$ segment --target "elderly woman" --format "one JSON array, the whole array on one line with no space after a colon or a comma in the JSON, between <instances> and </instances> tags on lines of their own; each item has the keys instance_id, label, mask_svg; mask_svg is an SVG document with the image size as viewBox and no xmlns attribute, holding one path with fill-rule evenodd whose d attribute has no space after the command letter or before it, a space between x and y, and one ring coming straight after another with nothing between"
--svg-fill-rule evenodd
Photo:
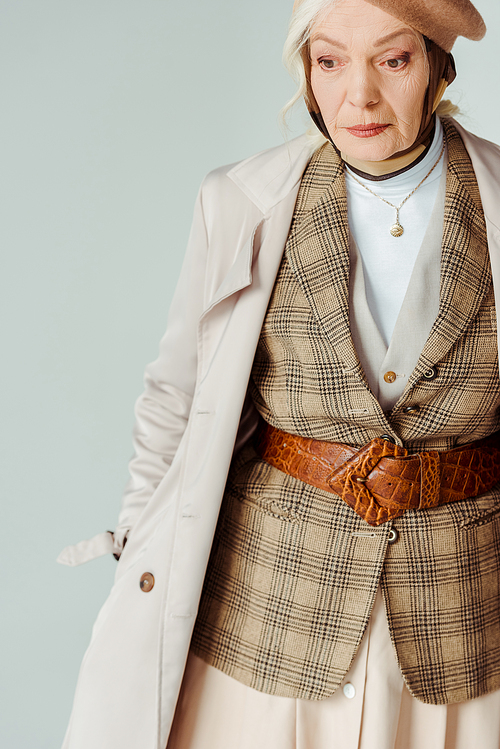
<instances>
[{"instance_id":1,"label":"elderly woman","mask_svg":"<svg viewBox=\"0 0 500 749\"><path fill-rule=\"evenodd\" d=\"M64 551L62 562L79 563L111 548L120 559L115 587L98 618L80 677L65 749L472 749L498 749L500 738L500 462L500 386L494 292L500 288L500 149L467 133L437 106L456 72L450 51L458 34L480 40L486 29L470 0L305 0L296 4L284 55L320 132L320 145L305 137L208 176L199 195L188 251L158 360L146 370L146 391L137 404L136 453L117 531Z\"/></svg>"}]
</instances>

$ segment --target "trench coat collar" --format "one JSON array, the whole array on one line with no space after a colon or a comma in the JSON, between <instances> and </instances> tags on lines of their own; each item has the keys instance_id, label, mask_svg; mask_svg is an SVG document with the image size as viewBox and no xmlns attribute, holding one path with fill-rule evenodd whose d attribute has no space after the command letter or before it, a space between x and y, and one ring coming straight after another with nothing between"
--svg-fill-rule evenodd
<instances>
[{"instance_id":1,"label":"trench coat collar","mask_svg":"<svg viewBox=\"0 0 500 749\"><path fill-rule=\"evenodd\" d=\"M278 147L257 154L237 164L229 171L227 175L260 210L265 215L291 192L298 184L314 150L310 140L305 134Z\"/></svg>"}]
</instances>

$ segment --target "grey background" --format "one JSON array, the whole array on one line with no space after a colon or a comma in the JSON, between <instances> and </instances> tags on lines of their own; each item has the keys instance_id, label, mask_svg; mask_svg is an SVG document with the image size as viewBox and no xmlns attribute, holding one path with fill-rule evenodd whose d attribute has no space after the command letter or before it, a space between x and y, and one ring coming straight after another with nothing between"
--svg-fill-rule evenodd
<instances>
[{"instance_id":1,"label":"grey background","mask_svg":"<svg viewBox=\"0 0 500 749\"><path fill-rule=\"evenodd\" d=\"M282 142L277 112L295 90L280 61L292 0L255 0L251 3L222 1L179 3L164 0L3 0L0 9L0 117L1 347L1 500L0 545L2 580L0 631L0 745L6 749L54 749L61 743L70 710L77 673L94 618L112 583L115 561L106 557L74 570L54 564L61 547L114 526L131 452L132 405L141 391L143 366L155 357L184 248L197 189L206 171ZM481 44L459 40L455 50L460 75L450 91L465 112L462 123L483 137L500 142L499 59L500 7L497 0L476 1L491 31ZM292 136L309 124L299 110L292 120Z\"/></svg>"}]
</instances>

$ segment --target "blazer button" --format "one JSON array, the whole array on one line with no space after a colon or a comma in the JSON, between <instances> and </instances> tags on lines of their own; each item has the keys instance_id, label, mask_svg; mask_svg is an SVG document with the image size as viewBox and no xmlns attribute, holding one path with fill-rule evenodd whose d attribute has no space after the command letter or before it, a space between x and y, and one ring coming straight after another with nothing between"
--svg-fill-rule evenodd
<instances>
[{"instance_id":1,"label":"blazer button","mask_svg":"<svg viewBox=\"0 0 500 749\"><path fill-rule=\"evenodd\" d=\"M395 445L396 444L396 440L390 435L386 434L382 434L380 438L391 443Z\"/></svg>"},{"instance_id":2,"label":"blazer button","mask_svg":"<svg viewBox=\"0 0 500 749\"><path fill-rule=\"evenodd\" d=\"M152 574L148 572L143 574L140 580L140 587L142 591L146 593L150 592L153 588L155 583L155 579Z\"/></svg>"},{"instance_id":3,"label":"blazer button","mask_svg":"<svg viewBox=\"0 0 500 749\"><path fill-rule=\"evenodd\" d=\"M420 407L417 405L412 405L414 406L409 406L404 408L403 411L404 414L416 413L420 411Z\"/></svg>"},{"instance_id":4,"label":"blazer button","mask_svg":"<svg viewBox=\"0 0 500 749\"><path fill-rule=\"evenodd\" d=\"M397 375L393 371L389 371L384 374L384 379L386 383L391 384L395 382L397 378Z\"/></svg>"},{"instance_id":5,"label":"blazer button","mask_svg":"<svg viewBox=\"0 0 500 749\"><path fill-rule=\"evenodd\" d=\"M399 537L399 532L394 528L393 527L390 531L388 539L388 543L392 545L393 544L394 544L398 541Z\"/></svg>"},{"instance_id":6,"label":"blazer button","mask_svg":"<svg viewBox=\"0 0 500 749\"><path fill-rule=\"evenodd\" d=\"M428 381L432 381L436 379L438 375L437 367L433 366L423 374L423 377Z\"/></svg>"}]
</instances>

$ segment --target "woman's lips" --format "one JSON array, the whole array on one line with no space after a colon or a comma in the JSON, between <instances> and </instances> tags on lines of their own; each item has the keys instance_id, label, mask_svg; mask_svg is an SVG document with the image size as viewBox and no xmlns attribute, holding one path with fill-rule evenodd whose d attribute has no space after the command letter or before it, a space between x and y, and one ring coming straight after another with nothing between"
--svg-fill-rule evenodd
<instances>
[{"instance_id":1,"label":"woman's lips","mask_svg":"<svg viewBox=\"0 0 500 749\"><path fill-rule=\"evenodd\" d=\"M365 125L358 125L351 127L347 127L346 130L353 135L359 138L367 138L376 136L384 132L389 125L387 124L382 124L372 123Z\"/></svg>"}]
</instances>

